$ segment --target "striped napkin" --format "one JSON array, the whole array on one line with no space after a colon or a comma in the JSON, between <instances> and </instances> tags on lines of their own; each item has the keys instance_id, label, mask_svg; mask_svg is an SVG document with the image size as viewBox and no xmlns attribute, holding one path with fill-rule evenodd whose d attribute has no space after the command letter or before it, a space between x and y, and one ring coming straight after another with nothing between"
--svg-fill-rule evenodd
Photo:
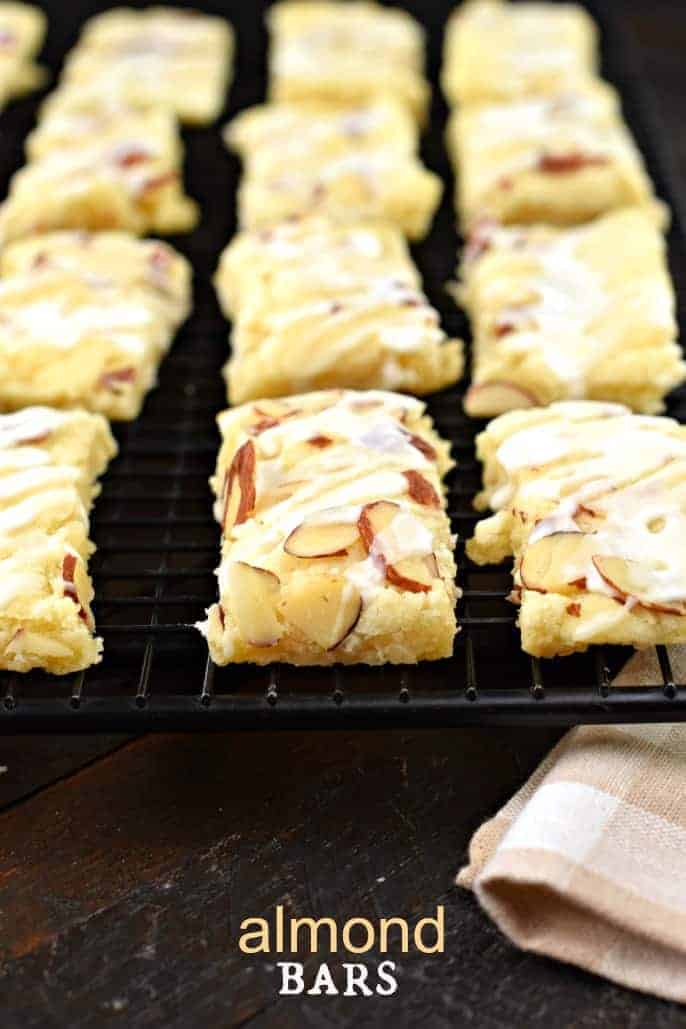
<instances>
[{"instance_id":1,"label":"striped napkin","mask_svg":"<svg viewBox=\"0 0 686 1029\"><path fill-rule=\"evenodd\" d=\"M476 832L470 844L469 863L458 875L457 884L474 891L482 907L510 939L520 947L570 963L634 989L686 1003L686 724L682 725L631 725L575 728L564 737L506 806ZM616 681L617 686L662 681L654 651L636 654ZM677 682L686 676L686 648L674 648L669 654Z\"/></svg>"}]
</instances>

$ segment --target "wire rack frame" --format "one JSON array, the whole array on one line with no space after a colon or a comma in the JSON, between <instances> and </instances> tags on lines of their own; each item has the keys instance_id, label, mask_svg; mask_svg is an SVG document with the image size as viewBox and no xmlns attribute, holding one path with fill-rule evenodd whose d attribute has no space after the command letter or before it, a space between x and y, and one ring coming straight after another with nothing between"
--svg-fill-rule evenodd
<instances>
[{"instance_id":1,"label":"wire rack frame","mask_svg":"<svg viewBox=\"0 0 686 1029\"><path fill-rule=\"evenodd\" d=\"M189 239L174 241L191 260L196 272L195 311L161 369L161 381L137 422L117 428L121 452L105 477L93 517L92 534L98 548L91 565L96 586L96 619L105 643L104 663L75 676L53 678L40 674L0 676L0 732L223 730L230 728L353 728L454 726L472 724L561 724L686 720L684 684L676 683L666 648L657 647L655 684L640 689L610 687L629 651L603 647L559 661L538 661L521 653L513 608L506 599L511 587L509 568L479 569L465 559L463 543L477 519L471 504L481 474L474 455L474 433L481 427L463 416L458 390L433 398L429 407L441 433L451 439L458 466L448 480L449 513L458 538L458 566L463 595L457 611L461 628L452 659L413 667L294 669L286 666L214 668L194 624L214 598L219 538L207 483L219 445L213 417L226 403L220 369L226 357L226 329L209 282L221 249L234 231L232 195L240 172L236 162L223 151L216 129L188 133L188 179L206 214L201 227ZM425 143L425 158L448 184L431 236L415 250L427 291L451 334L466 334L463 318L446 297L444 287L454 268L456 247L451 206L450 172L441 141L445 111L436 86L440 39L433 31L429 56L436 97L432 129ZM659 122L636 56L623 41L606 56L606 72L622 91L627 115L660 191L681 215L678 181L660 144ZM29 125L36 105L27 102L3 114L3 133L14 142L6 174L19 160L19 143ZM263 68L255 65L240 71L232 97L231 111L261 98L264 85ZM265 52L257 8L249 8L238 26L254 53ZM677 216L670 238L673 268L686 270L683 224ZM609 7L601 2L593 5L608 38L617 39L617 26L608 24ZM669 412L686 421L686 395L676 397ZM75 15L91 13L88 0ZM53 66L62 56L63 50L52 54ZM443 18L450 5L437 5Z\"/></svg>"}]
</instances>

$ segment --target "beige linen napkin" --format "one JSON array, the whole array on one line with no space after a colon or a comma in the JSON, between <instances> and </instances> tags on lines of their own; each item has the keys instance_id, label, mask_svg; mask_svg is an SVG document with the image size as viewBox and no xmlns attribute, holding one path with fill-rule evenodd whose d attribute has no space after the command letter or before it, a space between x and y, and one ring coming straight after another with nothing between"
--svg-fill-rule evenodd
<instances>
[{"instance_id":1,"label":"beige linen napkin","mask_svg":"<svg viewBox=\"0 0 686 1029\"><path fill-rule=\"evenodd\" d=\"M457 883L474 891L482 907L513 942L522 948L569 962L624 985L686 1003L686 724L682 725L633 725L575 728L564 737L506 806L476 832L470 844L469 863L459 874ZM616 681L617 686L662 681L654 650L635 655ZM686 671L686 648L674 648L670 654L676 682L683 682Z\"/></svg>"}]
</instances>

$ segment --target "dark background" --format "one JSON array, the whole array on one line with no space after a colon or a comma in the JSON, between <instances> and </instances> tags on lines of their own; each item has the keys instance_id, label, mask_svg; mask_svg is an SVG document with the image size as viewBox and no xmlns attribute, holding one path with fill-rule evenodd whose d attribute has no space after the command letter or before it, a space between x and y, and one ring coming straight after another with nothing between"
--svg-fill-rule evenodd
<instances>
[{"instance_id":1,"label":"dark background","mask_svg":"<svg viewBox=\"0 0 686 1029\"><path fill-rule=\"evenodd\" d=\"M403 1027L665 1027L686 1024L684 1009L627 991L573 969L514 950L480 912L473 898L452 886L472 832L512 794L560 734L554 728L408 732L259 733L173 736L7 737L0 744L0 878L0 1025L9 1027L128 1026L372 1027L390 1023ZM390 954L398 966L399 991L392 999L278 998L274 961L243 957L236 948L241 918L271 915L278 903L294 915L336 918L402 916L412 922L445 904L448 940L445 955ZM643 100L654 97L661 128L660 143L675 184L686 175L686 140L682 131L686 18L682 3L614 2L610 66L635 73ZM190 239L188 250L218 253L233 231L232 183L238 170L213 129L188 133L188 183L206 211L203 224ZM264 46L260 4L209 2L202 8L227 15L239 25L237 82L231 97L231 110L261 98ZM52 4L47 59L54 70L85 16L109 5L85 2ZM21 161L21 140L35 117L35 97L0 116L0 171L5 179ZM447 3L403 3L430 28L430 62L434 79ZM449 278L455 254L432 249L430 241L416 251L421 268L434 281ZM209 153L227 184L225 203L204 192L207 178L196 159ZM436 136L425 152L429 164L448 174ZM364 959L372 967L380 957L372 953ZM311 979L317 963L306 958Z\"/></svg>"}]
</instances>

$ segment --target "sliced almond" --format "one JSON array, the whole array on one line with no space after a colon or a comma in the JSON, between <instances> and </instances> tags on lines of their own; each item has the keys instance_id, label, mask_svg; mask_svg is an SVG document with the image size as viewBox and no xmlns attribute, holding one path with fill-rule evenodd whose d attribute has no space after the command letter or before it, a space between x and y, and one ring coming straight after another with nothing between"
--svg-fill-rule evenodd
<instances>
[{"instance_id":1,"label":"sliced almond","mask_svg":"<svg viewBox=\"0 0 686 1029\"><path fill-rule=\"evenodd\" d=\"M264 418L270 418L279 421L285 418L291 417L298 412L298 409L292 407L291 405L284 401L269 399L265 399L254 405L253 410L255 414L259 419Z\"/></svg>"},{"instance_id":2,"label":"sliced almond","mask_svg":"<svg viewBox=\"0 0 686 1029\"><path fill-rule=\"evenodd\" d=\"M438 576L438 567L434 553L420 557L416 556L401 559L392 565L388 565L386 569L386 578L388 582L404 590L412 592L430 592L433 582Z\"/></svg>"},{"instance_id":3,"label":"sliced almond","mask_svg":"<svg viewBox=\"0 0 686 1029\"><path fill-rule=\"evenodd\" d=\"M146 148L134 144L129 146L122 147L118 149L114 157L114 161L118 166L126 168L135 166L150 160L152 156L151 152Z\"/></svg>"},{"instance_id":4,"label":"sliced almond","mask_svg":"<svg viewBox=\"0 0 686 1029\"><path fill-rule=\"evenodd\" d=\"M356 587L342 578L323 574L302 576L291 583L283 605L284 618L301 631L305 637L325 651L334 650L347 638L356 626L362 611L362 599Z\"/></svg>"},{"instance_id":5,"label":"sliced almond","mask_svg":"<svg viewBox=\"0 0 686 1029\"><path fill-rule=\"evenodd\" d=\"M251 435L255 436L259 435L263 432L280 424L278 419L269 417L264 417L250 426L247 431Z\"/></svg>"},{"instance_id":6,"label":"sliced almond","mask_svg":"<svg viewBox=\"0 0 686 1029\"><path fill-rule=\"evenodd\" d=\"M127 385L135 382L136 378L136 370L132 366L106 372L101 375L98 381L97 386L110 392L117 393L121 393Z\"/></svg>"},{"instance_id":7,"label":"sliced almond","mask_svg":"<svg viewBox=\"0 0 686 1029\"><path fill-rule=\"evenodd\" d=\"M464 405L465 411L469 416L474 418L493 417L511 410L524 409L536 406L538 402L537 398L529 391L515 384L503 381L493 381L472 385L465 396Z\"/></svg>"},{"instance_id":8,"label":"sliced almond","mask_svg":"<svg viewBox=\"0 0 686 1029\"><path fill-rule=\"evenodd\" d=\"M243 523L254 512L256 500L255 477L255 447L253 442L249 440L242 444L236 452L225 478L224 511L222 522L224 533L228 534L234 526Z\"/></svg>"},{"instance_id":9,"label":"sliced almond","mask_svg":"<svg viewBox=\"0 0 686 1029\"><path fill-rule=\"evenodd\" d=\"M276 645L281 637L282 629L276 613L280 592L280 581L277 575L268 570L240 561L229 562L227 573L227 579L229 607L241 634L247 642L256 647L268 647Z\"/></svg>"},{"instance_id":10,"label":"sliced almond","mask_svg":"<svg viewBox=\"0 0 686 1029\"><path fill-rule=\"evenodd\" d=\"M249 434L255 436L278 425L283 421L300 413L299 409L288 405L283 401L266 399L253 406L253 414L256 420L248 429Z\"/></svg>"},{"instance_id":11,"label":"sliced almond","mask_svg":"<svg viewBox=\"0 0 686 1029\"><path fill-rule=\"evenodd\" d=\"M463 253L463 263L466 268L470 266L492 248L494 235L498 228L497 220L487 217L483 217L474 224L467 240Z\"/></svg>"},{"instance_id":12,"label":"sliced almond","mask_svg":"<svg viewBox=\"0 0 686 1029\"><path fill-rule=\"evenodd\" d=\"M579 504L573 516L573 519L577 526L584 532L592 532L597 531L599 523L602 519L603 515L582 504Z\"/></svg>"},{"instance_id":13,"label":"sliced almond","mask_svg":"<svg viewBox=\"0 0 686 1029\"><path fill-rule=\"evenodd\" d=\"M538 540L526 548L519 569L522 584L526 589L544 593L551 592L566 593L583 581L596 545L595 536L578 532L555 532Z\"/></svg>"},{"instance_id":14,"label":"sliced almond","mask_svg":"<svg viewBox=\"0 0 686 1029\"><path fill-rule=\"evenodd\" d=\"M356 523L333 522L319 522L306 519L289 534L284 544L284 550L292 556L300 558L320 558L346 555L350 547L358 541L360 534Z\"/></svg>"},{"instance_id":15,"label":"sliced almond","mask_svg":"<svg viewBox=\"0 0 686 1029\"><path fill-rule=\"evenodd\" d=\"M407 440L430 461L435 461L437 457L437 451L424 438L418 435L406 432Z\"/></svg>"},{"instance_id":16,"label":"sliced almond","mask_svg":"<svg viewBox=\"0 0 686 1029\"><path fill-rule=\"evenodd\" d=\"M663 613L681 615L686 614L686 598L671 598L665 601L655 598L652 588L656 570L645 564L620 557L598 555L593 558L594 565L605 582L624 600L632 600L646 608Z\"/></svg>"},{"instance_id":17,"label":"sliced almond","mask_svg":"<svg viewBox=\"0 0 686 1029\"><path fill-rule=\"evenodd\" d=\"M411 498L421 505L437 508L441 506L441 501L439 496L435 489L421 473L415 470L408 470L402 473L408 482L408 492Z\"/></svg>"},{"instance_id":18,"label":"sliced almond","mask_svg":"<svg viewBox=\"0 0 686 1029\"><path fill-rule=\"evenodd\" d=\"M35 433L32 435L25 436L16 440L16 445L30 445L45 442L50 437L51 433L50 431L44 431L39 433Z\"/></svg>"},{"instance_id":19,"label":"sliced almond","mask_svg":"<svg viewBox=\"0 0 686 1029\"><path fill-rule=\"evenodd\" d=\"M544 173L553 174L567 174L574 173L588 167L608 165L609 160L608 156L577 151L571 151L566 153L547 153L540 156L537 165L537 170Z\"/></svg>"},{"instance_id":20,"label":"sliced almond","mask_svg":"<svg viewBox=\"0 0 686 1029\"><path fill-rule=\"evenodd\" d=\"M85 593L85 570L81 571L78 565L78 561L77 556L71 553L66 553L63 558L61 574L62 574L64 596L69 598L77 605L79 617L87 624L89 624L89 617L88 613L84 607L79 592L79 585L82 585Z\"/></svg>"},{"instance_id":21,"label":"sliced almond","mask_svg":"<svg viewBox=\"0 0 686 1029\"><path fill-rule=\"evenodd\" d=\"M364 505L357 523L360 535L367 551L371 550L376 537L386 529L401 510L399 505L391 501L381 500Z\"/></svg>"}]
</instances>

